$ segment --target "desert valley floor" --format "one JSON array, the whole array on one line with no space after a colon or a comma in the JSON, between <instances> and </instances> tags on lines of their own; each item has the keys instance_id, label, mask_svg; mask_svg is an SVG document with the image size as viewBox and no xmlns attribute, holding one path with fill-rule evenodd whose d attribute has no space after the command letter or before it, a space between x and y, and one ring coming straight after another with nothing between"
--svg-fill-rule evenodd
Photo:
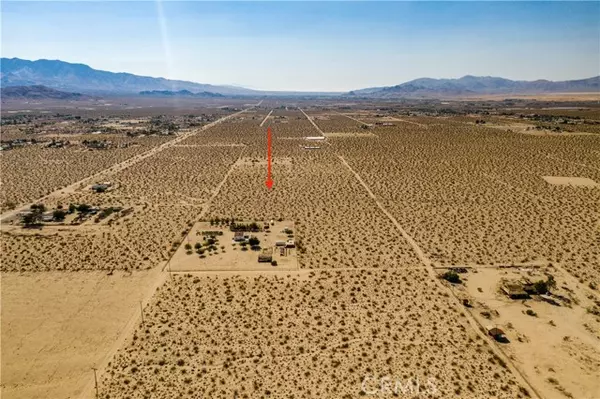
<instances>
[{"instance_id":1,"label":"desert valley floor","mask_svg":"<svg viewBox=\"0 0 600 399\"><path fill-rule=\"evenodd\" d=\"M599 399L600 393L600 108L596 101L572 106L514 101L384 103L283 100L201 100L134 106L122 99L112 103L3 105L1 168L1 386L3 398L347 398L369 397ZM267 128L272 134L272 189L267 188Z\"/></svg>"}]
</instances>

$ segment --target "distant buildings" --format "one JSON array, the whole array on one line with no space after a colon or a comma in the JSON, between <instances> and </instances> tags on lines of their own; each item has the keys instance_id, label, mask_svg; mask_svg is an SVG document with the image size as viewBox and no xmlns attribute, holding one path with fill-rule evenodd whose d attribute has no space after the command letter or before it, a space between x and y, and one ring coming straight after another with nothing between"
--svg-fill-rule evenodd
<instances>
[{"instance_id":1,"label":"distant buildings","mask_svg":"<svg viewBox=\"0 0 600 399\"><path fill-rule=\"evenodd\" d=\"M4 141L0 142L0 151L4 151L25 146L28 145L35 144L38 142L34 139L14 139L16 140L12 140Z\"/></svg>"},{"instance_id":2,"label":"distant buildings","mask_svg":"<svg viewBox=\"0 0 600 399\"><path fill-rule=\"evenodd\" d=\"M112 142L107 140L84 140L80 143L89 149L94 149L103 150L108 149L112 146Z\"/></svg>"},{"instance_id":3,"label":"distant buildings","mask_svg":"<svg viewBox=\"0 0 600 399\"><path fill-rule=\"evenodd\" d=\"M108 190L112 185L110 182L103 182L105 183L100 183L92 185L91 190L97 193L102 193Z\"/></svg>"}]
</instances>

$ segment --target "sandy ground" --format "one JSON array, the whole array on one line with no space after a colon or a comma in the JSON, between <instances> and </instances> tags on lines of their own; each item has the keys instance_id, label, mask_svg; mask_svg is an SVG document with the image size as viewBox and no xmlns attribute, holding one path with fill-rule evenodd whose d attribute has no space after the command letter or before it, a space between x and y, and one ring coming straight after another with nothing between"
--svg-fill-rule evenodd
<instances>
[{"instance_id":1,"label":"sandy ground","mask_svg":"<svg viewBox=\"0 0 600 399\"><path fill-rule=\"evenodd\" d=\"M66 228L45 226L42 231L25 231L18 226L2 229L2 270L19 288L3 301L3 337L6 322L15 336L29 330L32 341L44 341L44 327L31 326L27 311L36 319L47 320L33 304L62 303L69 308L52 317L62 334L51 332L50 346L76 326L81 342L98 342L80 315L89 315L87 298L99 295L117 306L130 306L130 318L98 319L97 331L116 331L90 352L98 358L101 397L297 397L352 398L376 388L381 378L433 380L440 397L509 398L581 394L595 389L593 376L598 371L596 354L587 349L597 338L597 316L587 310L598 299L600 192L593 188L548 184L541 176L578 176L600 181L598 136L522 135L472 123L472 118L392 115L393 125L362 128L360 122L382 121L377 111L359 110L347 113L357 120L315 107L282 106L274 101L261 108L231 115L227 120L195 132L123 168L107 171L116 189L100 195L78 186L45 199L46 206L88 203L97 206L120 206L131 211L109 220ZM481 331L483 320L462 305L460 293L438 280L435 268L446 266L484 267L516 264L540 266L551 263L568 277L568 287L577 292L580 304L565 315L544 302L528 304L539 314L537 318L510 310L510 348L494 342ZM216 218L293 221L298 268L273 272L273 267L232 270L241 264L256 265L256 259L229 259L234 250L218 244L218 255L195 256L195 230L204 222ZM95 396L88 363L72 363L42 350L39 378L53 385L52 370L71 367L73 377L63 386L88 398ZM59 296L57 288L31 289L71 278L86 290L88 277L112 279L137 266L157 275L128 287L98 283L91 294L75 290ZM20 392L36 391L39 384L27 385L29 368L4 362L5 353L21 348L15 338L3 352L3 374L18 382ZM267 118L273 132L273 189L266 188L266 128L260 125ZM151 296L144 324L134 310L137 292ZM303 150L303 137L324 135L332 133L318 151ZM493 279L482 272L481 303L497 300L487 288ZM189 272L159 273L172 257L172 266L192 262ZM557 353L538 356L544 336ZM538 333L553 319L557 334ZM581 370L581 383L571 376L568 369ZM193 255L185 253L188 236ZM10 308L32 308L4 314ZM12 183L6 190L19 190Z\"/></svg>"},{"instance_id":2,"label":"sandy ground","mask_svg":"<svg viewBox=\"0 0 600 399\"><path fill-rule=\"evenodd\" d=\"M25 274L2 273L2 318L1 324L2 358L2 397L23 399L34 398L76 398L84 392L84 388L93 377L92 367L98 367L131 318L140 313L139 301L143 299L152 283L157 277L158 270L147 272L119 273L109 276L104 272L66 273L57 272Z\"/></svg>"},{"instance_id":3,"label":"sandy ground","mask_svg":"<svg viewBox=\"0 0 600 399\"><path fill-rule=\"evenodd\" d=\"M178 396L222 398L289 397L291 393L300 398L329 397L361 397L361 391L378 393L378 383L385 377L409 386L419 381L431 397L500 398L525 397L519 384L506 368L501 365L485 341L466 327L458 309L439 292L436 284L414 271L369 270L346 272L334 271L305 272L300 275L234 276L179 275L162 287L150 306L146 323L139 328L115 358L102 382L102 397L144 397L148 395L159 398ZM415 306L412 299L417 295L430 299Z\"/></svg>"},{"instance_id":4,"label":"sandy ground","mask_svg":"<svg viewBox=\"0 0 600 399\"><path fill-rule=\"evenodd\" d=\"M535 386L539 388L544 398L557 399L568 397L586 399L600 398L600 383L596 377L600 367L600 318L587 311L597 305L589 299L589 294L585 287L559 269L548 267L531 268L525 267L511 269L479 268L470 269L466 275L461 275L466 287L459 285L453 286L462 298L468 298L473 305L469 310L480 322L484 326L489 325L503 329L510 343L500 345L503 351L518 363ZM557 288L552 290L553 295L567 298L568 302L556 299L559 306L542 301L537 296L527 300L511 300L499 291L500 279L517 280L526 277L533 281L546 280L548 272L555 277ZM535 316L526 314L526 309L535 312Z\"/></svg>"}]
</instances>

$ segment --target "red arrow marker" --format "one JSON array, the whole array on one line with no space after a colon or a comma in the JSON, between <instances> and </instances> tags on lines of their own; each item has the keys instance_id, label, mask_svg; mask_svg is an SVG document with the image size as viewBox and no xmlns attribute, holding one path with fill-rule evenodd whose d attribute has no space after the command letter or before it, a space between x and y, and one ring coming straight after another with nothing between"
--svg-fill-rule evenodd
<instances>
[{"instance_id":1,"label":"red arrow marker","mask_svg":"<svg viewBox=\"0 0 600 399\"><path fill-rule=\"evenodd\" d=\"M273 181L271 177L271 159L272 155L271 151L272 143L272 136L271 129L272 128L268 127L267 132L267 175L266 186L270 189L271 189L273 185Z\"/></svg>"}]
</instances>

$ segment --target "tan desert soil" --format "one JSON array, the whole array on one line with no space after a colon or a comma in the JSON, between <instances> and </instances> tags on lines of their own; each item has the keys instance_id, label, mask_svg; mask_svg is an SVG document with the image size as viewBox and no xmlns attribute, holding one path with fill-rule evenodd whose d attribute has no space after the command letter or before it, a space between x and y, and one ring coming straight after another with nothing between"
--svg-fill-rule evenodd
<instances>
[{"instance_id":1,"label":"tan desert soil","mask_svg":"<svg viewBox=\"0 0 600 399\"><path fill-rule=\"evenodd\" d=\"M49 272L23 274L3 273L1 282L2 294L1 326L2 336L1 344L2 398L77 398L84 392L84 387L93 375L92 370L107 353L128 321L139 311L139 303L152 280L156 278L156 272L137 272L131 275L118 272L108 277L105 272L87 272L75 273Z\"/></svg>"},{"instance_id":2,"label":"tan desert soil","mask_svg":"<svg viewBox=\"0 0 600 399\"><path fill-rule=\"evenodd\" d=\"M116 148L105 150L85 150L80 147L72 147L61 149L44 148L40 145L35 145L9 151L0 152L0 170L2 170L2 183L0 193L0 201L2 213L6 210L7 203L12 203L16 206L23 203L27 203L58 189L134 156L162 143L165 139L149 137L142 139L121 140L109 138L117 144L124 142L135 142L140 145L123 148ZM102 139L96 136L91 135L83 137L78 137L78 140L87 140Z\"/></svg>"},{"instance_id":3,"label":"tan desert soil","mask_svg":"<svg viewBox=\"0 0 600 399\"><path fill-rule=\"evenodd\" d=\"M78 226L44 226L40 231L15 225L2 225L2 392L4 397L95 397L91 367L99 367L101 398L235 397L358 398L362 389L376 389L382 376L406 386L409 378L418 379L425 390L432 381L439 395L429 392L426 397L501 398L534 397L548 389L547 369L537 375L535 353L544 344L536 334L526 333L531 341L522 350L533 358L516 354L517 343L505 350L478 329L483 321L465 309L448 285L435 280L433 266L552 265L570 278L568 287L585 288L579 304L567 318L577 331L599 330L596 309L600 270L600 188L549 184L542 176L584 177L600 183L600 136L523 135L473 123L473 117L417 116L370 107L350 110L270 101L242 113L221 109L229 119L193 133L145 158L106 174L115 187L102 195L91 192L87 185L53 196L43 203L49 208L84 203L100 207L120 206L125 210L97 223L91 219ZM280 220L294 223L298 270L261 269L255 259L240 265L223 257L210 268L210 256L203 260L207 269L170 275L165 265L172 255L182 256L191 229L215 217L249 221ZM0 157L11 168L31 163L33 170L21 185L14 170L1 193L30 201L56 187L86 177L101 167L93 156L72 161L78 167L58 184L35 148L4 152ZM564 343L559 319L555 330L546 326L549 315L535 304L540 316L535 320L515 315L514 329L544 329L550 342L591 375L600 371L595 358L578 339ZM554 394L592 392L594 379L586 377L577 388L570 377L549 386ZM273 190L266 188L266 126L273 131ZM326 132L319 149L305 150L306 136L318 136ZM138 299L152 296L141 323ZM48 161L72 162L69 148L63 158L48 157ZM108 153L107 166L119 161ZM471 294L497 295L481 284L486 291ZM374 125L385 118L392 126ZM373 125L363 130L360 120Z\"/></svg>"},{"instance_id":4,"label":"tan desert soil","mask_svg":"<svg viewBox=\"0 0 600 399\"><path fill-rule=\"evenodd\" d=\"M517 398L525 396L514 379L476 334L469 332L461 313L422 271L381 270L344 272L332 270L293 275L242 277L206 277L195 275L180 275L161 288L145 312L148 316L110 366L104 381L101 397L168 398L177 396L223 398L279 397L320 398L359 397L366 377L365 389L372 391L381 377L388 376L393 380L419 380L425 390L428 379L434 386L439 397Z\"/></svg>"}]
</instances>

